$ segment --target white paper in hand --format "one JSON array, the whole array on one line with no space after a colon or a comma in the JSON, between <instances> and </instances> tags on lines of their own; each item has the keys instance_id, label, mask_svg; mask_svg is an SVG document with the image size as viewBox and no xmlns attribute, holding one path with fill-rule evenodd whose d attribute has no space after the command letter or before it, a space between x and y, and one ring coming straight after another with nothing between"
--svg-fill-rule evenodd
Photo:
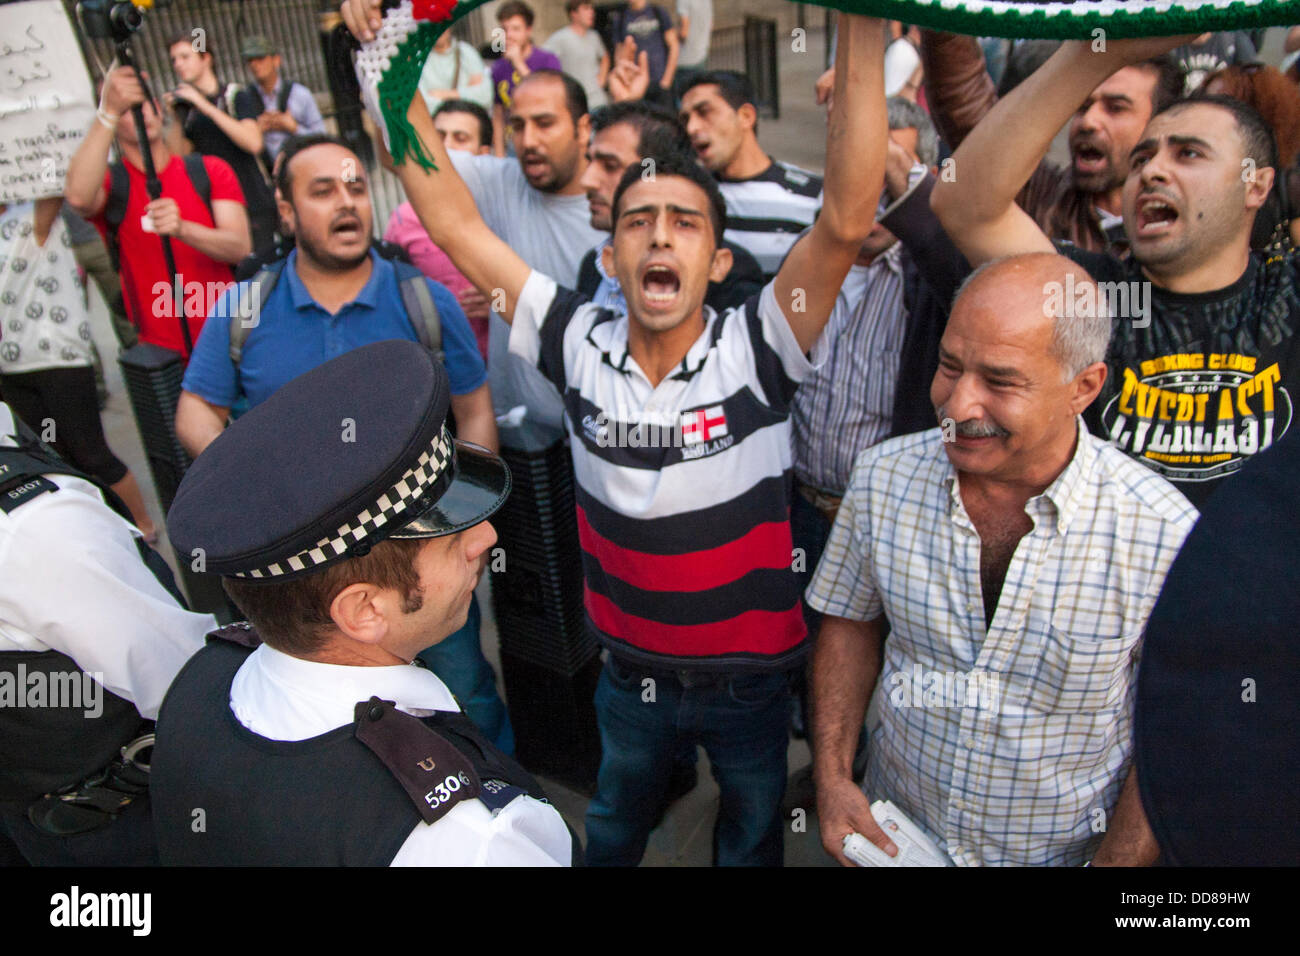
<instances>
[{"instance_id":1,"label":"white paper in hand","mask_svg":"<svg viewBox=\"0 0 1300 956\"><path fill-rule=\"evenodd\" d=\"M846 836L843 843L845 856L862 867L937 867L952 866L951 860L928 836L890 801L877 800L870 808L876 821L898 848L898 856L891 857L860 834L852 833Z\"/></svg>"}]
</instances>

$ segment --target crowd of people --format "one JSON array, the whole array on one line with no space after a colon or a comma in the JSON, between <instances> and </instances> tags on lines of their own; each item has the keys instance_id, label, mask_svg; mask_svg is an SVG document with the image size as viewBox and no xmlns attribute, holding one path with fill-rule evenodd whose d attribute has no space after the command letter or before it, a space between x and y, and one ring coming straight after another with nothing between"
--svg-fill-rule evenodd
<instances>
[{"instance_id":1,"label":"crowd of people","mask_svg":"<svg viewBox=\"0 0 1300 956\"><path fill-rule=\"evenodd\" d=\"M667 806L695 784L700 746L722 793L712 848L716 865L782 864L792 730L808 737L814 760L805 788L827 853L844 864L851 833L896 853L871 804L890 800L958 866L1300 862L1292 817L1297 655L1284 637L1300 601L1300 565L1286 519L1298 497L1294 398L1300 383L1300 84L1260 61L1246 32L1108 42L988 41L841 14L832 65L810 94L827 107L824 176L772 156L759 139L760 106L747 76L707 68L711 2L629 3L601 40L590 1L567 0L568 25L535 46L532 8L512 0L496 9L503 44L481 52L444 31L428 57L405 118L433 162L381 153L407 200L376 224L371 169L327 128L312 90L285 77L275 43L252 36L241 47L252 84L223 83L186 33L168 48L177 86L157 100L127 66L103 77L99 110L69 167L64 196L2 210L0 373L0 673L91 674L110 702L91 720L76 705L0 712L0 863L637 865ZM522 405L527 420L568 439L586 618L605 654L594 702L603 755L581 842L514 758L514 730L482 647L476 587L496 538L489 519L510 493L497 417ZM193 459L167 520L177 560L222 578L241 624L189 611L156 551L140 488L106 444L96 409L85 286L59 206L93 226L109 252L96 271L124 347L138 340L180 353L185 363L175 436ZM372 41L383 15L377 0L346 0L342 17L359 42ZM162 199L146 191L142 140L162 183ZM152 771L127 754L153 730ZM169 237L183 289L166 266L159 237ZM1068 165L1045 158L1064 127Z\"/></svg>"}]
</instances>

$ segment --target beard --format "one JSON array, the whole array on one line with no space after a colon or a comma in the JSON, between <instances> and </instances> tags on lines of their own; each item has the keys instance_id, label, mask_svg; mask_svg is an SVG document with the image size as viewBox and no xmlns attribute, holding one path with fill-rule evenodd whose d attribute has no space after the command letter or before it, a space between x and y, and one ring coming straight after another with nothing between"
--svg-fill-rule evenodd
<instances>
[{"instance_id":1,"label":"beard","mask_svg":"<svg viewBox=\"0 0 1300 956\"><path fill-rule=\"evenodd\" d=\"M1082 192L1093 194L1106 193L1123 186L1127 173L1121 173L1116 162L1113 157L1107 156L1105 165L1101 169L1087 173L1079 172L1071 159L1071 169L1074 185Z\"/></svg>"},{"instance_id":2,"label":"beard","mask_svg":"<svg viewBox=\"0 0 1300 956\"><path fill-rule=\"evenodd\" d=\"M304 255L323 270L344 271L354 269L369 257L370 247L369 242L355 255L345 256L337 255L328 251L311 237L300 231L296 238L296 244L300 255Z\"/></svg>"},{"instance_id":3,"label":"beard","mask_svg":"<svg viewBox=\"0 0 1300 956\"><path fill-rule=\"evenodd\" d=\"M572 181L576 172L578 161L576 157L560 162L530 155L520 157L521 168L524 172L526 178L531 186L541 192L554 193L566 188ZM541 158L545 164L544 171L534 180L522 166L526 159Z\"/></svg>"}]
</instances>

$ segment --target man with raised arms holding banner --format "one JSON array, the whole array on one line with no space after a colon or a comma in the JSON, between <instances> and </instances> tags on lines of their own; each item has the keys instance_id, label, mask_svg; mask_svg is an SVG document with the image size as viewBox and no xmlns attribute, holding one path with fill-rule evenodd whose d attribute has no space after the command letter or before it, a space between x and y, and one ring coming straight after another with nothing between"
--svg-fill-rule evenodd
<instances>
[{"instance_id":1,"label":"man with raised arms holding banner","mask_svg":"<svg viewBox=\"0 0 1300 956\"><path fill-rule=\"evenodd\" d=\"M530 268L486 227L448 157L418 96L406 116L439 169L427 172L409 160L396 167L413 206L432 238L484 294L502 297L514 352L535 363L564 397L575 463L588 618L611 653L595 695L603 748L598 788L585 820L590 864L635 865L642 856L680 740L703 744L723 794L714 842L719 865L781 865L783 853L780 803L785 784L788 712L787 672L801 665L807 646L796 575L791 569L789 408L795 387L814 367L810 359L844 278L870 230L883 181L887 127L883 88L883 26L875 20L843 15L840 26L835 106L827 127L826 206L814 227L795 245L776 278L742 307L719 314L703 305L707 282L726 276L731 256L721 245L726 210L713 179L689 156L657 156L653 176L629 168L614 195L612 244L603 251L605 270L617 275L628 304L628 315L598 308ZM342 13L354 32L366 40L381 23L375 0L349 0ZM661 426L659 447L609 440L629 425Z\"/></svg>"}]
</instances>

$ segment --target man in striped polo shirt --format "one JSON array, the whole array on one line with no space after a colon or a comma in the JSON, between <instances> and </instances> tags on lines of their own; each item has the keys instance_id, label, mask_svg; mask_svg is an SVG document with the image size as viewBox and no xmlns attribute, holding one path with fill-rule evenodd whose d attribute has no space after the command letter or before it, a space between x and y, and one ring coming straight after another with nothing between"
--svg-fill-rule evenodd
<instances>
[{"instance_id":1,"label":"man in striped polo shirt","mask_svg":"<svg viewBox=\"0 0 1300 956\"><path fill-rule=\"evenodd\" d=\"M770 279L776 272L803 230L813 223L822 204L822 177L770 157L757 140L758 113L752 85L746 76L732 71L710 71L694 76L682 93L681 117L701 162L714 173L726 203L728 222L725 238L752 253Z\"/></svg>"},{"instance_id":2,"label":"man in striped polo shirt","mask_svg":"<svg viewBox=\"0 0 1300 956\"><path fill-rule=\"evenodd\" d=\"M887 127L883 93L883 31L879 21L842 15L835 109L829 120L827 169L832 202L789 255L779 275L743 306L720 315L703 305L707 284L726 275L731 255L721 247L725 208L713 181L690 156L661 156L651 177L639 165L627 171L614 196L614 242L602 252L607 270L618 276L631 315L600 309L530 268L483 224L470 195L446 157L421 102L406 115L439 167L431 172L406 162L397 169L413 206L435 241L482 292L504 298L503 314L512 320L511 349L536 363L563 394L575 461L588 617L611 653L595 697L604 747L597 792L587 814L590 863L634 866L641 858L680 739L704 744L723 795L714 843L717 864L781 864L780 802L786 778L788 671L800 665L806 644L792 559L789 517L791 470L789 407L796 386L814 367L808 359L873 218L882 185Z\"/></svg>"}]
</instances>

